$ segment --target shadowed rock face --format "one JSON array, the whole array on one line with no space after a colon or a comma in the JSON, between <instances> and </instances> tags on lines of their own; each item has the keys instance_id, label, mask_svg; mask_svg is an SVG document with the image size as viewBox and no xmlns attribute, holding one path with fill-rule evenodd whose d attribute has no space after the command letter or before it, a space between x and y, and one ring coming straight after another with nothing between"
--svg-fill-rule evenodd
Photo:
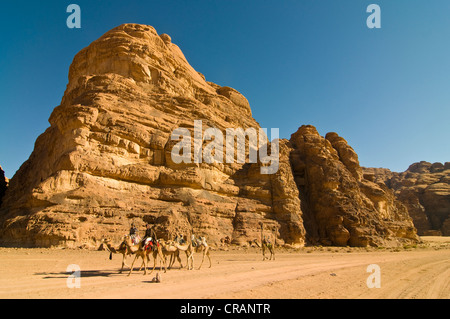
<instances>
[{"instance_id":1,"label":"shadowed rock face","mask_svg":"<svg viewBox=\"0 0 450 319\"><path fill-rule=\"evenodd\" d=\"M154 224L159 237L173 236L177 233L205 235L212 244L227 236L241 244L259 237L259 223L263 222L267 229L275 228L279 242L303 246L305 237L298 193L290 168L287 142L280 143L281 160L277 174L261 175L259 163L238 164L174 163L170 152L175 142L169 138L177 127L189 129L193 137L194 120L202 120L203 130L213 127L225 132L226 128L259 129L259 125L252 117L248 100L235 89L205 81L205 77L192 68L177 45L165 34L159 35L150 25L124 24L108 32L76 55L70 67L68 84L60 105L54 109L49 120L50 126L36 141L34 151L11 181L11 189L0 211L1 239L3 243L34 246L64 245L68 246L97 245L104 236L117 240L126 233L133 221L143 232L145 223Z\"/></svg>"},{"instance_id":2,"label":"shadowed rock face","mask_svg":"<svg viewBox=\"0 0 450 319\"><path fill-rule=\"evenodd\" d=\"M8 186L8 180L5 176L4 172L1 166L0 167L0 207L2 203L2 199L5 194L6 191Z\"/></svg>"},{"instance_id":3,"label":"shadowed rock face","mask_svg":"<svg viewBox=\"0 0 450 319\"><path fill-rule=\"evenodd\" d=\"M303 126L290 137L294 150L291 155L292 165L296 182L306 204L303 213L308 238L311 243L344 246L342 245L361 246L371 245L380 246L395 245L402 241L417 240L414 227L405 207L395 200L393 193L387 187L363 178L357 155L344 139L333 133L327 134L325 138L319 135L316 129L312 126Z\"/></svg>"},{"instance_id":4,"label":"shadowed rock face","mask_svg":"<svg viewBox=\"0 0 450 319\"><path fill-rule=\"evenodd\" d=\"M279 169L273 174L260 174L266 163L238 163L235 158L234 163L176 163L170 154L177 142L170 139L175 128L187 128L193 138L195 129L194 120L202 120L202 134L209 128L216 128L223 132L228 128L259 129L259 124L253 119L247 99L235 89L206 81L204 76L193 69L168 34L158 35L153 27L127 23L108 32L76 55L70 67L68 84L60 105L54 109L49 120L50 126L36 141L34 151L12 179L0 210L0 242L5 245L40 246L96 247L104 237L119 241L133 222L143 231L145 223L153 224L158 237L170 238L178 233L206 236L211 245L228 236L234 243L245 244L260 237L260 223L271 234L277 235L277 243L301 246L307 241L314 244L363 246L368 245L395 245L418 239L403 205L397 202L389 188L364 178L356 153L337 133L330 133L323 139L312 126L303 126L288 140L279 140Z\"/></svg>"},{"instance_id":5,"label":"shadowed rock face","mask_svg":"<svg viewBox=\"0 0 450 319\"><path fill-rule=\"evenodd\" d=\"M386 169L381 169L365 168L363 172L372 176L381 183L384 183L395 192L396 197L407 207L409 212L420 235L441 235L450 236L450 163L431 163L423 161L411 165L405 172L401 173L392 172Z\"/></svg>"}]
</instances>

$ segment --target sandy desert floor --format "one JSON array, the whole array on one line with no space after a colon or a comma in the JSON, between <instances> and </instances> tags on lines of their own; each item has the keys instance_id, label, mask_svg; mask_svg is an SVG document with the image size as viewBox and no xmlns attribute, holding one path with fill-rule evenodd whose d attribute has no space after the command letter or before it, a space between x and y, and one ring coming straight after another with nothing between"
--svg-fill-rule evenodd
<instances>
[{"instance_id":1,"label":"sandy desert floor","mask_svg":"<svg viewBox=\"0 0 450 319\"><path fill-rule=\"evenodd\" d=\"M135 264L135 271L128 277L128 267L122 275L118 271L121 265L121 255L114 255L110 261L108 252L102 251L55 249L0 248L0 299L19 298L155 298L174 299L183 298L244 299L251 298L290 299L313 298L387 298L412 299L417 298L450 299L450 237L423 237L423 243L414 247L390 248L306 247L299 250L277 249L275 261L262 261L260 250L255 248L219 250L211 251L212 267L208 268L209 264L206 259L201 270L179 269L178 263L165 273L157 268L154 272L145 276L137 270L141 262ZM366 268L371 264L377 264L380 268L381 288L369 288L366 283L370 274ZM71 273L66 270L70 264L77 264L82 272L78 282L80 288L68 288L67 281ZM157 271L162 279L160 283L151 282ZM201 256L196 253L195 266L199 265ZM182 259L184 265L187 261L183 254ZM132 257L126 261L131 265Z\"/></svg>"}]
</instances>

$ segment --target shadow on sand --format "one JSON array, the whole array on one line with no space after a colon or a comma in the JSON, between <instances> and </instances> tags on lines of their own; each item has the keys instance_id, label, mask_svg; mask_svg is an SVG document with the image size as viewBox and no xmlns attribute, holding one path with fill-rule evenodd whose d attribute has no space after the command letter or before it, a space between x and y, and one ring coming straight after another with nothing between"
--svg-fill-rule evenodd
<instances>
[{"instance_id":1,"label":"shadow on sand","mask_svg":"<svg viewBox=\"0 0 450 319\"><path fill-rule=\"evenodd\" d=\"M117 270L80 270L80 278L97 277L104 277L121 276L128 275L130 268L125 268L121 273ZM68 276L73 274L73 272L42 272L40 273L34 273L34 275L39 276L43 276L43 279L48 279L65 278ZM143 275L143 269L139 270L139 267L133 267L132 275L135 274L139 274ZM152 270L152 266L151 268L147 268L147 275L149 275ZM160 267L156 267L153 273L154 275L156 271L161 271Z\"/></svg>"},{"instance_id":2,"label":"shadow on sand","mask_svg":"<svg viewBox=\"0 0 450 319\"><path fill-rule=\"evenodd\" d=\"M115 275L120 275L118 271L114 270L115 271L103 270L105 271L95 270L83 270L85 271L80 271L80 277L109 277ZM33 275L40 276L44 276L43 279L48 279L63 278L73 274L73 272L44 272L40 273L36 273Z\"/></svg>"}]
</instances>

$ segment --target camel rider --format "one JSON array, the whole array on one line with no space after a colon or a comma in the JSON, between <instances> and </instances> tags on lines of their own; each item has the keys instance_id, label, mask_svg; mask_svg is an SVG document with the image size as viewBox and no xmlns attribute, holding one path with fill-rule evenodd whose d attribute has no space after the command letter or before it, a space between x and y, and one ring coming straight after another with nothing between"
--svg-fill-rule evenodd
<instances>
[{"instance_id":1,"label":"camel rider","mask_svg":"<svg viewBox=\"0 0 450 319\"><path fill-rule=\"evenodd\" d=\"M147 224L145 234L143 239L144 245L144 246L148 246L149 243L152 242L152 244L156 244L157 238L155 233L153 229L154 228L151 228L150 224Z\"/></svg>"},{"instance_id":2,"label":"camel rider","mask_svg":"<svg viewBox=\"0 0 450 319\"><path fill-rule=\"evenodd\" d=\"M134 223L132 223L131 226L129 234L131 239L134 244L138 244L137 243L139 240L138 231L137 233L137 228L136 228Z\"/></svg>"},{"instance_id":3,"label":"camel rider","mask_svg":"<svg viewBox=\"0 0 450 319\"><path fill-rule=\"evenodd\" d=\"M182 245L186 243L186 239L185 241L183 234L178 234L175 239L175 241Z\"/></svg>"},{"instance_id":4,"label":"camel rider","mask_svg":"<svg viewBox=\"0 0 450 319\"><path fill-rule=\"evenodd\" d=\"M196 247L201 245L201 240L197 238L196 238L194 234L192 234L191 237L191 242L193 247Z\"/></svg>"},{"instance_id":5,"label":"camel rider","mask_svg":"<svg viewBox=\"0 0 450 319\"><path fill-rule=\"evenodd\" d=\"M134 223L132 223L131 226L129 233L130 236L132 236L136 235L137 231L137 228L136 228Z\"/></svg>"}]
</instances>

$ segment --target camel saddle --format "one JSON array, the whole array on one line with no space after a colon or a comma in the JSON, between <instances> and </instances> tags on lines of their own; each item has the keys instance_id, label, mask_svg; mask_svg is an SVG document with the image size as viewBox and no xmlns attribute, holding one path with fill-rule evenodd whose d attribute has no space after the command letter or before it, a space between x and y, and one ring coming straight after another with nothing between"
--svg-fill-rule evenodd
<instances>
[{"instance_id":1,"label":"camel saddle","mask_svg":"<svg viewBox=\"0 0 450 319\"><path fill-rule=\"evenodd\" d=\"M151 238L147 238L144 244L144 250L152 251L154 249L158 247L159 247L159 243L157 240L156 242Z\"/></svg>"}]
</instances>

